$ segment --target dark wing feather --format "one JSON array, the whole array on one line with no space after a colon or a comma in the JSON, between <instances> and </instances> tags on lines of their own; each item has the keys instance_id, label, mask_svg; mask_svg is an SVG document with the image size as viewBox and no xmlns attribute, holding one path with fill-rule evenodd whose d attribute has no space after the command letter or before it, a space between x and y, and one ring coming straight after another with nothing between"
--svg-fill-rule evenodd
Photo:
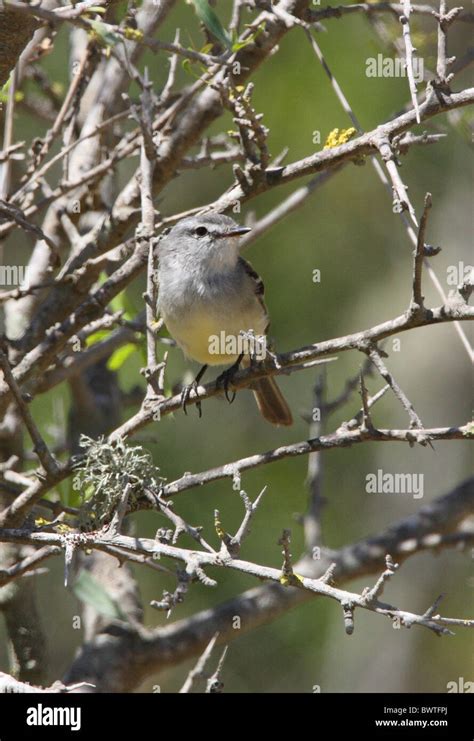
<instances>
[{"instance_id":1,"label":"dark wing feather","mask_svg":"<svg viewBox=\"0 0 474 741\"><path fill-rule=\"evenodd\" d=\"M255 294L268 320L265 332L268 332L269 326L269 322L268 311L264 301L265 286L262 279L249 262L248 262L243 258L239 256L238 260L248 276L251 278L254 284Z\"/></svg>"}]
</instances>

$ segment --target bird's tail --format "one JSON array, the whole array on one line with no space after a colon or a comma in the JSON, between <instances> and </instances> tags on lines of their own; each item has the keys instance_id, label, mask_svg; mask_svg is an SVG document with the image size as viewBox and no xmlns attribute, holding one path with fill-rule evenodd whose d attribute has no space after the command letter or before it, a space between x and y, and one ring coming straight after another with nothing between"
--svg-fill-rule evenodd
<instances>
[{"instance_id":1,"label":"bird's tail","mask_svg":"<svg viewBox=\"0 0 474 741\"><path fill-rule=\"evenodd\" d=\"M292 425L293 421L291 411L276 382L272 377L267 377L255 381L252 385L252 389L260 412L265 419L272 424L282 426L287 426Z\"/></svg>"}]
</instances>

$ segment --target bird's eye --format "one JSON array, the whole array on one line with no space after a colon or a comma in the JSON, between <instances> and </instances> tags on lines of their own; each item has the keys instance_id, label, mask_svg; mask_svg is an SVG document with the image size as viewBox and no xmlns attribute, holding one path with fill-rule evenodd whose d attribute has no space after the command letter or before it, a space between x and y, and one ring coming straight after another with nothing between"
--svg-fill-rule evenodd
<instances>
[{"instance_id":1,"label":"bird's eye","mask_svg":"<svg viewBox=\"0 0 474 741\"><path fill-rule=\"evenodd\" d=\"M207 228L203 226L202 226L195 228L195 232L196 236L201 237L206 236L208 232Z\"/></svg>"}]
</instances>

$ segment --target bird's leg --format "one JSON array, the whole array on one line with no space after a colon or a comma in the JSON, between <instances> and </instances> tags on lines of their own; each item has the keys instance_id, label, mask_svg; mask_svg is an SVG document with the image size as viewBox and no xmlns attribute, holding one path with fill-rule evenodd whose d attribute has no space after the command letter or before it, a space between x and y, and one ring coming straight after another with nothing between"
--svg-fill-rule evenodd
<instances>
[{"instance_id":1,"label":"bird's leg","mask_svg":"<svg viewBox=\"0 0 474 741\"><path fill-rule=\"evenodd\" d=\"M203 365L192 383L185 386L184 387L181 394L181 405L183 410L186 415L187 413L186 407L191 391L194 391L197 397L198 397L198 385L208 367L207 363L206 365ZM198 412L199 417L203 416L202 415L201 403L198 398L196 405Z\"/></svg>"},{"instance_id":2,"label":"bird's leg","mask_svg":"<svg viewBox=\"0 0 474 741\"><path fill-rule=\"evenodd\" d=\"M227 369L217 377L216 382L216 387L224 387L225 396L229 403L232 403L235 398L237 392L233 391L233 395L230 399L229 392L229 386L236 372L238 371L244 355L242 352L238 357L234 364Z\"/></svg>"}]
</instances>

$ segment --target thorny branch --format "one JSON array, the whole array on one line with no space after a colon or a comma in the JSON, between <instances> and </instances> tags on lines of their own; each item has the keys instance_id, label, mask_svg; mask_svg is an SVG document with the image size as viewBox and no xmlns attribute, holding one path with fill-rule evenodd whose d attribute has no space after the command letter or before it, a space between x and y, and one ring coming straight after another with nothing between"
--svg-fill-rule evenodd
<instances>
[{"instance_id":1,"label":"thorny branch","mask_svg":"<svg viewBox=\"0 0 474 741\"><path fill-rule=\"evenodd\" d=\"M433 440L471 440L473 424L425 428L403 388L386 367L380 343L388 337L430 325L453 323L470 357L473 351L459 322L474 319L474 310L467 305L473 281L460 285L456 295L447 298L429 260L437 253L424 242L431 196L427 193L420 222L398 170L398 158L415 146L439 143L441 134L411 132L413 125L474 103L474 87L455 92L449 88L455 73L473 60L469 52L460 63L448 57L447 35L454 22L474 23L474 15L441 0L438 13L430 5L380 2L314 9L302 0L281 0L275 4L234 2L230 27L237 46L227 49L212 44L201 51L184 46L178 29L171 44L154 36L174 2L145 3L139 12L116 24L98 11L94 0L54 8L11 0L0 5L7 22L25 22L1 67L2 79L14 65L36 27L52 45L56 28L65 24L89 37L74 49L76 66L62 103L57 98L46 134L27 150L24 142L14 142L15 96L26 70L40 52L34 38L12 75L1 159L0 238L18 228L38 239L32 254L33 284L0 293L0 306L28 309L31 322L18 337L3 338L0 350L0 442L10 438L8 411L14 404L31 438L39 469L21 474L14 454L0 464L2 499L0 542L31 547L15 564L0 564L0 587L43 572L40 563L61 554L68 566L72 552L91 549L123 563L133 562L176 578L176 588L150 604L169 613L181 604L193 582L215 586L206 569L233 570L269 583L232 600L229 609L247 611L249 628L310 597L325 596L340 604L347 634L353 633L356 610L370 610L406 626L420 625L439 635L449 633L449 627L473 627L474 621L440 616L437 599L423 614L415 614L381 601L381 596L404 558L420 551L472 545L474 534L463 522L472 511L472 480L433 504L429 514L421 512L371 539L334 551L325 550L321 526L321 455L324 451L369 442L429 443ZM137 499L126 485L104 529L81 533L79 510L43 498L73 473L72 461L61 461L48 446L28 406L32 399L107 359L113 351L146 335L146 393L139 411L109 433L102 444L114 446L180 408L180 395L164 395L167 352L160 363L156 349L160 324L155 322L154 242L158 232L184 215L212 209L226 211L309 175L313 178L258 221L246 245L291 213L343 168L368 156L403 218L414 249L411 299L404 314L359 332L270 356L265 363L238 372L232 380L236 390L248 387L260 377L303 371L350 349L366 354L367 361L338 398L326 402L318 385L315 402L329 414L348 402L359 385L363 407L332 433L313 423L309 438L144 489ZM252 100L251 74L277 50L279 42L292 31L305 33L357 135L287 164L285 151L272 161L268 148L268 132ZM412 109L408 108L365 133L314 37L322 22L355 14L396 17L401 23ZM261 504L265 488L254 501L239 487L242 472L298 455L309 455L310 512L304 520L308 555L293 565L288 529L278 542L283 552L283 567L268 567L240 558L254 513ZM216 643L233 639L226 607L218 606L203 617L201 629L196 631L192 618L172 626L167 635L174 644L168 652L163 628L148 634L140 625L124 635L106 637L121 651L117 678L99 669L92 683L97 689L133 687L152 668L203 653L180 691L189 692L196 677L207 678L207 692L221 692L225 649L211 677L202 673ZM191 525L173 509L175 495L226 477L238 483L245 514L234 536L226 531L220 510L215 512L216 548L204 539L201 526ZM155 209L156 197L184 171L217 166L232 167L233 183L212 202L166 216ZM428 82L423 100L415 85L410 19L417 15L434 19L438 32L436 80ZM146 269L147 273L146 310L132 322L108 305ZM372 407L391 389L409 416L409 429L376 428L371 417ZM90 642L70 669L74 684L57 683L44 691L65 692L86 686L93 665L101 667L102 647ZM168 521L152 540L123 534L124 517L132 511L154 508ZM160 95L138 66L143 50L170 55L169 73ZM335 587L332 582L378 572L378 580L360 594ZM139 154L138 170L120 192L110 185L120 164ZM228 108L239 132L208 138L205 131ZM424 266L442 298L440 307L426 308L421 287ZM387 385L370 397L365 380L375 367ZM220 393L213 381L190 395L190 405ZM199 73L195 82L179 87L180 60ZM141 88L138 102L123 93L132 80ZM197 550L180 548L177 541L184 534L194 539ZM111 333L96 344L83 347L91 336L105 329ZM14 689L16 679L0 675L0 691ZM325 554L317 568L309 553L315 547ZM176 572L155 561L162 557L180 565ZM249 24L243 24L244 8L258 11ZM39 507L50 519L34 520ZM63 174L52 184L55 164ZM59 151L52 151L63 133Z\"/></svg>"},{"instance_id":2,"label":"thorny branch","mask_svg":"<svg viewBox=\"0 0 474 741\"><path fill-rule=\"evenodd\" d=\"M369 610L393 619L398 619L407 627L418 625L425 627L440 635L446 635L450 633L446 626L474 627L474 620L449 618L436 614L427 613L418 615L381 602L376 598L380 592L379 583L361 595L330 586L326 580L307 577L295 572L290 563L290 555L288 549L288 532L279 542L284 546L285 561L282 569L273 568L238 559L229 558L223 561L221 555L202 551L191 551L144 538L136 539L121 535L108 536L95 534L77 536L75 540L75 548L95 549L107 553L112 548L120 551L121 558L126 560L128 553L154 558L166 557L185 563L191 571L198 571L202 573L201 582L213 586L215 582L206 578L203 569L210 566L220 566L262 579L307 591L314 595L324 596L339 602L344 610L349 603L353 611L357 608ZM64 546L64 536L53 533L38 533L25 531L21 530L0 530L0 536L5 542L34 544L44 546ZM471 537L465 535L465 540L469 541ZM388 576L383 575L384 582Z\"/></svg>"}]
</instances>

